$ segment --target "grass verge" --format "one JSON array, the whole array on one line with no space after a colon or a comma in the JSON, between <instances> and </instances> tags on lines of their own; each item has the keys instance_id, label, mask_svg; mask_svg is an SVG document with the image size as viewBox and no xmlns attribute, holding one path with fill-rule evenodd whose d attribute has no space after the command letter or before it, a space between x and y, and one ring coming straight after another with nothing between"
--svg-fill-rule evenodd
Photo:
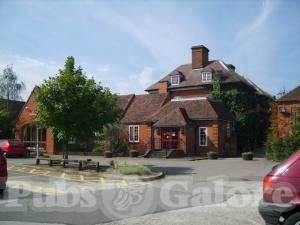
<instances>
[{"instance_id":1,"label":"grass verge","mask_svg":"<svg viewBox=\"0 0 300 225\"><path fill-rule=\"evenodd\" d=\"M141 176L152 175L154 174L149 168L143 165L135 165L123 164L118 166L118 171L123 175L137 175Z\"/></svg>"}]
</instances>

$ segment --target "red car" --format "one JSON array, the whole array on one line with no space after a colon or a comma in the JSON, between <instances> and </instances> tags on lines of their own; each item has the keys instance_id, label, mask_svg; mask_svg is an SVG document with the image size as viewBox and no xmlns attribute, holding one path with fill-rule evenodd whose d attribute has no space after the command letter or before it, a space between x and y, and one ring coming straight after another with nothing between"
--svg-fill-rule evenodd
<instances>
[{"instance_id":1,"label":"red car","mask_svg":"<svg viewBox=\"0 0 300 225\"><path fill-rule=\"evenodd\" d=\"M14 155L21 156L19 157L23 157L27 154L25 154L25 151L26 153L24 144L20 140L10 139L4 139L0 140L0 151L5 152L7 156Z\"/></svg>"},{"instance_id":2,"label":"red car","mask_svg":"<svg viewBox=\"0 0 300 225\"><path fill-rule=\"evenodd\" d=\"M6 154L0 151L0 194L2 194L6 187L7 175L7 163L5 155Z\"/></svg>"},{"instance_id":3,"label":"red car","mask_svg":"<svg viewBox=\"0 0 300 225\"><path fill-rule=\"evenodd\" d=\"M263 184L263 200L261 200L259 207L259 211L261 215L265 220L266 224L271 225L283 224L284 225L300 225L300 150L298 150L285 161L280 165L276 166L268 173L264 179Z\"/></svg>"}]
</instances>

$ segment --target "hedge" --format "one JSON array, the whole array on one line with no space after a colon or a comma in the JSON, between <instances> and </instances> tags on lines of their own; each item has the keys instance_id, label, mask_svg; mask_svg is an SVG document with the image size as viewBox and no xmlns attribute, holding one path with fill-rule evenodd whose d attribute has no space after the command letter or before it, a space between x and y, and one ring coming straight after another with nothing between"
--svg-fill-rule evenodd
<instances>
[{"instance_id":1,"label":"hedge","mask_svg":"<svg viewBox=\"0 0 300 225\"><path fill-rule=\"evenodd\" d=\"M278 161L282 161L289 157L295 151L300 149L300 136L294 136L294 135L283 137L272 137L270 134L267 139L266 146L266 150L267 148L266 154L267 158L273 160Z\"/></svg>"}]
</instances>

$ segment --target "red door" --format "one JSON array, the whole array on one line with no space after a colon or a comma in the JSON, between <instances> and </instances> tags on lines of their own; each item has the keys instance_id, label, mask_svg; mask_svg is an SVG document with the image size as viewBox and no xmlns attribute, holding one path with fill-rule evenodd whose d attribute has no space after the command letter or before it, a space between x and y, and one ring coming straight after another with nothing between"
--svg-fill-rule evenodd
<instances>
[{"instance_id":1,"label":"red door","mask_svg":"<svg viewBox=\"0 0 300 225\"><path fill-rule=\"evenodd\" d=\"M162 128L162 135L161 139L162 141L162 148L165 149L178 149L179 147L179 129L177 128Z\"/></svg>"}]
</instances>

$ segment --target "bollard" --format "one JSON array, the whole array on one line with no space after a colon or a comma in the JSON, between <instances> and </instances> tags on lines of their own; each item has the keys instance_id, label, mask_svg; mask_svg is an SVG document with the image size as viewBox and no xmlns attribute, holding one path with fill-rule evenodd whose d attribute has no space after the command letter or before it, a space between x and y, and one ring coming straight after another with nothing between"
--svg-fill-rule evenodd
<instances>
[{"instance_id":1,"label":"bollard","mask_svg":"<svg viewBox=\"0 0 300 225\"><path fill-rule=\"evenodd\" d=\"M63 168L66 168L66 160L64 158L63 163Z\"/></svg>"},{"instance_id":2,"label":"bollard","mask_svg":"<svg viewBox=\"0 0 300 225\"><path fill-rule=\"evenodd\" d=\"M79 161L79 165L78 170L81 171L82 169L82 161Z\"/></svg>"},{"instance_id":3,"label":"bollard","mask_svg":"<svg viewBox=\"0 0 300 225\"><path fill-rule=\"evenodd\" d=\"M53 160L49 159L49 166L52 166L52 161Z\"/></svg>"},{"instance_id":4,"label":"bollard","mask_svg":"<svg viewBox=\"0 0 300 225\"><path fill-rule=\"evenodd\" d=\"M40 163L40 159L37 158L36 161L36 165L39 165Z\"/></svg>"},{"instance_id":5,"label":"bollard","mask_svg":"<svg viewBox=\"0 0 300 225\"><path fill-rule=\"evenodd\" d=\"M96 172L100 172L100 163L98 161L96 164Z\"/></svg>"}]
</instances>

